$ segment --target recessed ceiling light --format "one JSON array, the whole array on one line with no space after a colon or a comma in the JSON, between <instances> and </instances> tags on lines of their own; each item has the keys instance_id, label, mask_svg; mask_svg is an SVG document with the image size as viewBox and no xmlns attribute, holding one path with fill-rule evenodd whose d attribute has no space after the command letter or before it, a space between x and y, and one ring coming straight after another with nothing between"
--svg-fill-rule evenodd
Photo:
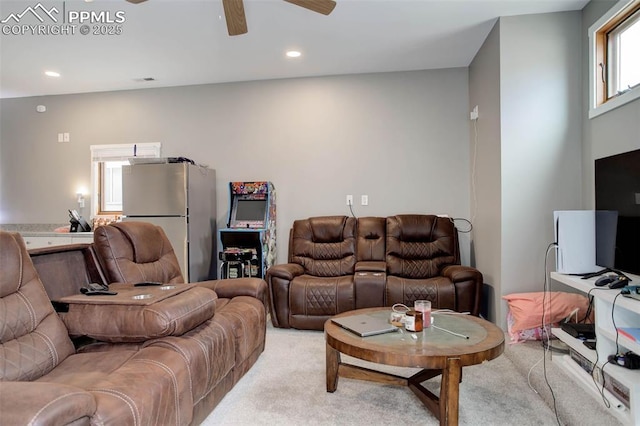
<instances>
[{"instance_id":1,"label":"recessed ceiling light","mask_svg":"<svg viewBox=\"0 0 640 426\"><path fill-rule=\"evenodd\" d=\"M45 71L45 75L49 76L50 77L60 77L60 73L53 71Z\"/></svg>"},{"instance_id":2,"label":"recessed ceiling light","mask_svg":"<svg viewBox=\"0 0 640 426\"><path fill-rule=\"evenodd\" d=\"M301 52L299 51L291 50L286 52L286 56L290 58L297 58L301 56Z\"/></svg>"}]
</instances>

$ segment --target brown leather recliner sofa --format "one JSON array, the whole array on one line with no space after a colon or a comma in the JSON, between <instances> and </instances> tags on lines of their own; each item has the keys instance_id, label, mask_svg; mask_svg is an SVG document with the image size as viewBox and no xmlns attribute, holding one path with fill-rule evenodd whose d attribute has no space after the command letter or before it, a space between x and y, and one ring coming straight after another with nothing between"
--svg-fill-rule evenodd
<instances>
[{"instance_id":1,"label":"brown leather recliner sofa","mask_svg":"<svg viewBox=\"0 0 640 426\"><path fill-rule=\"evenodd\" d=\"M139 425L176 424L199 424L256 361L264 348L266 327L266 283L257 279L222 280L187 284L177 275L170 285L135 287L125 271L119 284L111 284L109 289L118 291L118 296L84 296L78 290L91 282L110 283L113 271L103 267L110 261L99 256L99 251L111 250L124 263L124 254L134 246L133 258L143 270L148 267L146 280L163 280L155 254L161 253L173 263L171 247L159 251L150 247L167 238L161 230L119 224L94 234L95 244L80 244L27 251L20 234L0 232L0 387L0 424L124 424ZM115 232L125 235L125 240L111 238ZM141 294L150 298L132 299ZM98 241L101 235L110 241Z\"/></svg>"},{"instance_id":2,"label":"brown leather recliner sofa","mask_svg":"<svg viewBox=\"0 0 640 426\"><path fill-rule=\"evenodd\" d=\"M481 301L483 277L477 269L461 265L457 231L451 219L430 215L397 215L388 217L368 217L356 218L344 216L315 217L295 221L290 232L288 263L273 266L267 271L266 278L269 292L272 323L275 327L322 330L325 321L335 314L354 309L392 305L400 303L410 306L418 299L431 300L434 309L447 309L479 315Z\"/></svg>"}]
</instances>

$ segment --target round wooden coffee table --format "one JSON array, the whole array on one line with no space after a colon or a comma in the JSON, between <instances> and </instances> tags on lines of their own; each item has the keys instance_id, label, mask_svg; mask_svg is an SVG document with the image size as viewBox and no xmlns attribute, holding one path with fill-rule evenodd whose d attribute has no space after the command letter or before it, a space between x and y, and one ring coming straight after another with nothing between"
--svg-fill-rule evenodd
<instances>
[{"instance_id":1,"label":"round wooden coffee table","mask_svg":"<svg viewBox=\"0 0 640 426\"><path fill-rule=\"evenodd\" d=\"M498 357L504 351L504 333L500 328L489 322L480 318L468 315L434 314L434 325L442 329L431 327L419 333L412 333L402 330L395 332L366 337L361 337L327 320L324 327L326 343L326 380L328 393L336 391L339 376L357 379L368 380L389 384L408 386L439 420L441 425L458 425L459 384L462 379L462 367L478 364ZM422 368L423 370L408 378L393 375L341 362L340 353L364 360L376 363L402 367ZM388 318L391 312L391 308L369 308L342 313L335 317L342 317L360 314L366 314ZM442 375L439 397L435 395L420 384L424 381ZM445 329L463 335L459 336L440 330Z\"/></svg>"}]
</instances>

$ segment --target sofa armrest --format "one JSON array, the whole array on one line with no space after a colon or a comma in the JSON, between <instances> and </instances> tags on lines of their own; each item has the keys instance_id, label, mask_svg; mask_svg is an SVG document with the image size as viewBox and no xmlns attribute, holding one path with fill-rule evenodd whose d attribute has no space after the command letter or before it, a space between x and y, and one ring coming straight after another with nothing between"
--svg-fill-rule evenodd
<instances>
[{"instance_id":1,"label":"sofa armrest","mask_svg":"<svg viewBox=\"0 0 640 426\"><path fill-rule=\"evenodd\" d=\"M90 424L90 417L96 412L96 402L92 394L82 389L72 386L54 383L42 382L0 382L0 423L10 425L36 425Z\"/></svg>"},{"instance_id":2,"label":"sofa armrest","mask_svg":"<svg viewBox=\"0 0 640 426\"><path fill-rule=\"evenodd\" d=\"M290 328L289 317L290 312L289 299L290 284L295 277L300 276L304 274L304 268L298 264L289 263L285 264L276 265L269 268L266 275L272 324L276 327L286 328Z\"/></svg>"},{"instance_id":3,"label":"sofa armrest","mask_svg":"<svg viewBox=\"0 0 640 426\"><path fill-rule=\"evenodd\" d=\"M361 261L356 263L355 268L355 272L386 272L386 262L382 261Z\"/></svg>"},{"instance_id":4,"label":"sofa armrest","mask_svg":"<svg viewBox=\"0 0 640 426\"><path fill-rule=\"evenodd\" d=\"M264 280L257 278L237 278L235 279L229 279L211 280L193 283L198 287L202 287L213 290L221 298L228 298L230 299L239 296L249 296L260 300L267 309L268 305L267 286Z\"/></svg>"},{"instance_id":5,"label":"sofa armrest","mask_svg":"<svg viewBox=\"0 0 640 426\"><path fill-rule=\"evenodd\" d=\"M473 267L458 265L451 265L443 268L442 275L448 278L453 282L455 289L457 310L461 312L467 311L476 316L480 315L480 310L482 295L483 277L481 272Z\"/></svg>"},{"instance_id":6,"label":"sofa armrest","mask_svg":"<svg viewBox=\"0 0 640 426\"><path fill-rule=\"evenodd\" d=\"M385 305L386 264L386 261L358 261L355 266L354 281L355 309L383 306Z\"/></svg>"},{"instance_id":7,"label":"sofa armrest","mask_svg":"<svg viewBox=\"0 0 640 426\"><path fill-rule=\"evenodd\" d=\"M304 273L304 269L301 265L292 263L285 264L275 265L269 268L267 274L273 277L276 277L291 281L294 278L303 274Z\"/></svg>"}]
</instances>

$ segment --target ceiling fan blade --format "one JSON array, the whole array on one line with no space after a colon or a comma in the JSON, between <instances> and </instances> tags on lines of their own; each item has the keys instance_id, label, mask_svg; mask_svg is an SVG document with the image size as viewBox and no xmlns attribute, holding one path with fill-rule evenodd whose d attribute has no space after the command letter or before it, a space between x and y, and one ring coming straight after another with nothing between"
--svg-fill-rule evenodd
<instances>
[{"instance_id":1,"label":"ceiling fan blade","mask_svg":"<svg viewBox=\"0 0 640 426\"><path fill-rule=\"evenodd\" d=\"M231 36L247 33L247 24L242 0L222 0L227 25L228 33Z\"/></svg>"},{"instance_id":2,"label":"ceiling fan blade","mask_svg":"<svg viewBox=\"0 0 640 426\"><path fill-rule=\"evenodd\" d=\"M336 5L336 2L332 0L285 0L285 1L321 14L328 15L332 12Z\"/></svg>"}]
</instances>

